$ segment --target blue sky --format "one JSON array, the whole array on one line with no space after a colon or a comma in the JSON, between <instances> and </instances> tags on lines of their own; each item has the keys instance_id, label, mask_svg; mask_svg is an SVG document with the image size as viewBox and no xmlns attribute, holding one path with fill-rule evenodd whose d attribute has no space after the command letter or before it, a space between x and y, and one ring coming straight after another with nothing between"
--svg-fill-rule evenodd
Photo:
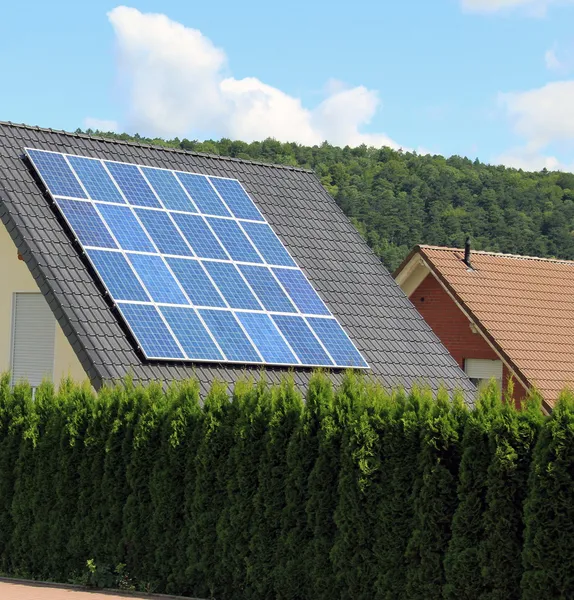
<instances>
[{"instance_id":1,"label":"blue sky","mask_svg":"<svg viewBox=\"0 0 574 600\"><path fill-rule=\"evenodd\" d=\"M245 0L241 2L135 1L125 5L97 0L67 2L55 0L51 2L14 2L4 7L0 28L0 119L69 130L90 125L145 134L199 138L224 136L248 141L269 136L312 144L324 139L339 144L382 144L448 155L455 154L531 169L549 168L574 169L574 0L405 0L398 2L356 0L352 3L294 0L284 3Z\"/></svg>"}]
</instances>

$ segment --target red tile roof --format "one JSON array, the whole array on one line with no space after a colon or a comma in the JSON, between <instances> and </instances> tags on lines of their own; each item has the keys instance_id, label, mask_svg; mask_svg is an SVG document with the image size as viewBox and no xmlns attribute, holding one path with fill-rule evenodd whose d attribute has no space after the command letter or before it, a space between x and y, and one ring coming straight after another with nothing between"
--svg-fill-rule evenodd
<instances>
[{"instance_id":1,"label":"red tile roof","mask_svg":"<svg viewBox=\"0 0 574 600\"><path fill-rule=\"evenodd\" d=\"M574 261L570 261L472 251L470 259L472 270L463 262L465 250L431 246L420 246L416 248L437 275L516 370L517 374L539 389L547 403L553 405L563 387L574 386Z\"/></svg>"}]
</instances>

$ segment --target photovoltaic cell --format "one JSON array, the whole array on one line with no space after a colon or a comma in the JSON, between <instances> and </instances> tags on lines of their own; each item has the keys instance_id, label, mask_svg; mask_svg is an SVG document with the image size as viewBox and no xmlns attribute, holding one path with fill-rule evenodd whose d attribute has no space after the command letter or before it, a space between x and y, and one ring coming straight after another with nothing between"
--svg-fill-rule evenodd
<instances>
[{"instance_id":1,"label":"photovoltaic cell","mask_svg":"<svg viewBox=\"0 0 574 600\"><path fill-rule=\"evenodd\" d=\"M305 314L320 315L330 315L329 311L321 299L307 280L301 271L292 269L286 269L274 268L273 271L285 289L287 293L301 312Z\"/></svg>"},{"instance_id":2,"label":"photovoltaic cell","mask_svg":"<svg viewBox=\"0 0 574 600\"><path fill-rule=\"evenodd\" d=\"M191 301L195 306L210 307L226 307L225 302L205 272L200 263L196 260L173 258L167 258L168 263L177 278Z\"/></svg>"},{"instance_id":3,"label":"photovoltaic cell","mask_svg":"<svg viewBox=\"0 0 574 600\"><path fill-rule=\"evenodd\" d=\"M168 214L164 211L136 209L136 213L159 250L163 254L169 254L183 256L191 256L192 253L170 218Z\"/></svg>"},{"instance_id":4,"label":"photovoltaic cell","mask_svg":"<svg viewBox=\"0 0 574 600\"><path fill-rule=\"evenodd\" d=\"M97 212L92 203L72 200L59 199L58 204L60 209L66 218L80 242L85 246L92 246L104 248L117 248L117 246Z\"/></svg>"},{"instance_id":5,"label":"photovoltaic cell","mask_svg":"<svg viewBox=\"0 0 574 600\"><path fill-rule=\"evenodd\" d=\"M169 171L161 169L142 167L143 173L162 201L166 209L171 210L177 210L189 212L198 212L173 173Z\"/></svg>"},{"instance_id":6,"label":"photovoltaic cell","mask_svg":"<svg viewBox=\"0 0 574 600\"><path fill-rule=\"evenodd\" d=\"M231 216L229 212L211 185L206 177L193 174L176 172L176 175L183 185L193 201L202 214L225 216Z\"/></svg>"},{"instance_id":7,"label":"photovoltaic cell","mask_svg":"<svg viewBox=\"0 0 574 600\"><path fill-rule=\"evenodd\" d=\"M308 317L307 320L310 325L329 353L337 365L351 367L366 367L367 364L362 357L336 320L332 318L318 318Z\"/></svg>"},{"instance_id":8,"label":"photovoltaic cell","mask_svg":"<svg viewBox=\"0 0 574 600\"><path fill-rule=\"evenodd\" d=\"M100 160L74 156L69 156L68 160L87 191L91 199L125 204L125 201L110 177Z\"/></svg>"},{"instance_id":9,"label":"photovoltaic cell","mask_svg":"<svg viewBox=\"0 0 574 600\"><path fill-rule=\"evenodd\" d=\"M136 165L105 161L105 164L130 204L137 206L152 207L160 208L161 206L159 202L140 172Z\"/></svg>"},{"instance_id":10,"label":"photovoltaic cell","mask_svg":"<svg viewBox=\"0 0 574 600\"><path fill-rule=\"evenodd\" d=\"M175 280L165 265L161 257L150 255L133 254L129 253L128 257L135 270L143 282L148 292L154 301L159 303L178 304L188 305L189 303L181 291Z\"/></svg>"},{"instance_id":11,"label":"photovoltaic cell","mask_svg":"<svg viewBox=\"0 0 574 600\"><path fill-rule=\"evenodd\" d=\"M209 177L211 182L225 202L235 217L245 219L255 220L264 222L264 219L252 200L246 193L239 182L236 180L213 177Z\"/></svg>"},{"instance_id":12,"label":"photovoltaic cell","mask_svg":"<svg viewBox=\"0 0 574 600\"><path fill-rule=\"evenodd\" d=\"M240 362L262 362L253 346L241 328L235 317L231 311L220 310L199 309L199 313L214 336L228 360Z\"/></svg>"},{"instance_id":13,"label":"photovoltaic cell","mask_svg":"<svg viewBox=\"0 0 574 600\"><path fill-rule=\"evenodd\" d=\"M258 301L242 278L235 265L228 263L208 261L204 261L204 265L231 308L261 310L262 308Z\"/></svg>"},{"instance_id":14,"label":"photovoltaic cell","mask_svg":"<svg viewBox=\"0 0 574 600\"><path fill-rule=\"evenodd\" d=\"M272 230L269 225L265 224L247 222L243 222L242 226L267 263L272 265L297 266L279 239Z\"/></svg>"},{"instance_id":15,"label":"photovoltaic cell","mask_svg":"<svg viewBox=\"0 0 574 600\"><path fill-rule=\"evenodd\" d=\"M133 332L137 340L147 357L154 358L164 358L181 359L185 358L172 335L161 318L156 308L151 305L133 304L123 303L119 305L120 311Z\"/></svg>"},{"instance_id":16,"label":"photovoltaic cell","mask_svg":"<svg viewBox=\"0 0 574 600\"><path fill-rule=\"evenodd\" d=\"M149 298L122 253L102 250L87 250L87 253L94 266L108 289L112 297L117 300L136 301L149 301Z\"/></svg>"},{"instance_id":17,"label":"photovoltaic cell","mask_svg":"<svg viewBox=\"0 0 574 600\"><path fill-rule=\"evenodd\" d=\"M261 267L249 265L239 265L238 267L255 293L258 297L266 310L274 312L281 312L296 313L297 311L294 306L279 285L270 270L266 267Z\"/></svg>"},{"instance_id":18,"label":"photovoltaic cell","mask_svg":"<svg viewBox=\"0 0 574 600\"><path fill-rule=\"evenodd\" d=\"M179 341L189 359L220 361L224 358L196 313L194 309L189 308L171 307L161 307L160 310L169 324L172 330Z\"/></svg>"},{"instance_id":19,"label":"photovoltaic cell","mask_svg":"<svg viewBox=\"0 0 574 600\"><path fill-rule=\"evenodd\" d=\"M226 260L229 258L225 251L206 223L202 216L189 214L175 213L171 214L186 239L193 249L197 256L204 258L221 259Z\"/></svg>"},{"instance_id":20,"label":"photovoltaic cell","mask_svg":"<svg viewBox=\"0 0 574 600\"><path fill-rule=\"evenodd\" d=\"M155 252L154 246L149 239L144 230L135 217L130 207L107 204L98 204L98 209L110 229L120 245L123 249L131 251Z\"/></svg>"},{"instance_id":21,"label":"photovoltaic cell","mask_svg":"<svg viewBox=\"0 0 574 600\"><path fill-rule=\"evenodd\" d=\"M217 236L233 260L245 262L259 263L263 262L241 229L236 221L228 219L208 218L208 221Z\"/></svg>"},{"instance_id":22,"label":"photovoltaic cell","mask_svg":"<svg viewBox=\"0 0 574 600\"><path fill-rule=\"evenodd\" d=\"M297 364L297 360L271 319L267 314L260 313L238 312L237 316L250 337L258 348L265 362L273 364Z\"/></svg>"},{"instance_id":23,"label":"photovoltaic cell","mask_svg":"<svg viewBox=\"0 0 574 600\"><path fill-rule=\"evenodd\" d=\"M303 366L369 367L360 353L320 298L238 180L76 156L26 149L31 161L46 184L56 204L85 250L95 270L148 358Z\"/></svg>"},{"instance_id":24,"label":"photovoltaic cell","mask_svg":"<svg viewBox=\"0 0 574 600\"><path fill-rule=\"evenodd\" d=\"M58 153L28 149L27 152L34 165L37 169L49 190L53 196L66 196L76 198L88 198L82 189L63 155Z\"/></svg>"},{"instance_id":25,"label":"photovoltaic cell","mask_svg":"<svg viewBox=\"0 0 574 600\"><path fill-rule=\"evenodd\" d=\"M332 361L329 358L302 317L292 316L274 315L273 319L303 364L320 366L333 365Z\"/></svg>"}]
</instances>

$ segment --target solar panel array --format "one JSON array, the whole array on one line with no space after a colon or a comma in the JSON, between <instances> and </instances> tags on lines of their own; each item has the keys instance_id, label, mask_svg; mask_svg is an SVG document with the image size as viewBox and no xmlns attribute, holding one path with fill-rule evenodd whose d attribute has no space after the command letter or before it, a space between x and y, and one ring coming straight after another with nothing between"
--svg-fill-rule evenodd
<instances>
[{"instance_id":1,"label":"solar panel array","mask_svg":"<svg viewBox=\"0 0 574 600\"><path fill-rule=\"evenodd\" d=\"M26 148L28 156L146 357L150 359L302 366L320 366L368 368L367 363L290 255L238 180Z\"/></svg>"}]
</instances>

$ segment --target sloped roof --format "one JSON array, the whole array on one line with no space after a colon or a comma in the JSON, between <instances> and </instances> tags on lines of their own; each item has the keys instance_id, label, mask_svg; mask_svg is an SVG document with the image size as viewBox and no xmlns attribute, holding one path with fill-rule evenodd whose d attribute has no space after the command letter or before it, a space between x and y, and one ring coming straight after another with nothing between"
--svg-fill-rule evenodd
<instances>
[{"instance_id":1,"label":"sloped roof","mask_svg":"<svg viewBox=\"0 0 574 600\"><path fill-rule=\"evenodd\" d=\"M491 340L516 370L518 375L537 387L547 402L553 404L563 387L574 385L574 261L570 261L473 251L471 255L472 270L463 262L465 250L421 245L417 249L434 271L487 334Z\"/></svg>"},{"instance_id":2,"label":"sloped roof","mask_svg":"<svg viewBox=\"0 0 574 600\"><path fill-rule=\"evenodd\" d=\"M170 381L196 376L205 390L215 378L231 383L248 373L258 374L262 368L236 365L147 361L138 354L89 271L86 263L32 174L31 166L23 159L23 147L28 147L221 176L239 179L310 280L370 364L372 375L388 386L410 385L423 381L436 388L443 383L448 389L461 388L470 394L475 390L467 378L333 200L310 171L91 137L8 123L0 123L0 216L95 387L106 381L116 380L130 373L139 381ZM295 369L295 381L304 387L309 377L309 369ZM269 380L276 382L286 370L279 368L265 368Z\"/></svg>"}]
</instances>

